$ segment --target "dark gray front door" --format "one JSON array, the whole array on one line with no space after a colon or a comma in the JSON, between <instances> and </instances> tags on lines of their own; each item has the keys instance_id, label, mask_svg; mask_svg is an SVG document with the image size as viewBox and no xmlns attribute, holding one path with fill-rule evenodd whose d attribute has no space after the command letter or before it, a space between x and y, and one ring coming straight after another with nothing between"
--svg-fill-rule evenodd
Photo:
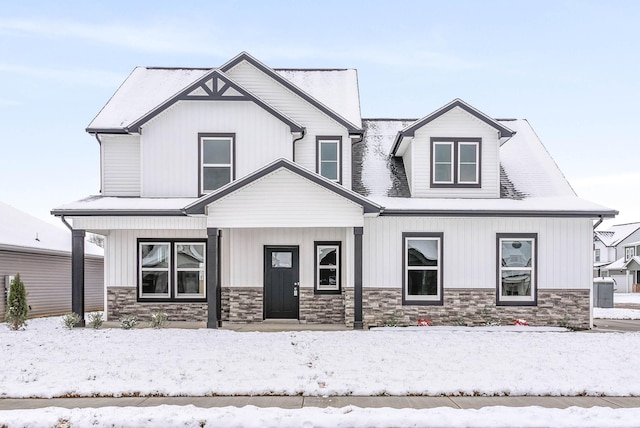
<instances>
[{"instance_id":1,"label":"dark gray front door","mask_svg":"<svg viewBox=\"0 0 640 428\"><path fill-rule=\"evenodd\" d=\"M299 270L298 247L265 247L265 257L264 264L265 268L264 293L264 304L265 318L275 318L298 319L299 305Z\"/></svg>"}]
</instances>

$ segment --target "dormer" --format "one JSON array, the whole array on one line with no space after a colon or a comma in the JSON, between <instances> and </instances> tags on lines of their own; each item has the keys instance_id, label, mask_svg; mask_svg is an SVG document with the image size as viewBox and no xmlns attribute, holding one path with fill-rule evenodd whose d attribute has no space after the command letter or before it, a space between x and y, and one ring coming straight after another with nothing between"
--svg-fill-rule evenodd
<instances>
[{"instance_id":1,"label":"dormer","mask_svg":"<svg viewBox=\"0 0 640 428\"><path fill-rule=\"evenodd\" d=\"M401 158L405 168L412 197L451 198L500 198L500 166L499 151L500 145L513 136L515 132L461 100L456 99L423 118L414 122L398 132L391 151L391 157Z\"/></svg>"}]
</instances>

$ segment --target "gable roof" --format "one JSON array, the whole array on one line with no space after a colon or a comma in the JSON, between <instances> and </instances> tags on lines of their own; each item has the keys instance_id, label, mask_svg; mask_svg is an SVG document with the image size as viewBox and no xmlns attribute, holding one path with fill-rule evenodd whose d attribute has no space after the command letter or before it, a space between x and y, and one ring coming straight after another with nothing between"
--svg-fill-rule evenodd
<instances>
[{"instance_id":1,"label":"gable roof","mask_svg":"<svg viewBox=\"0 0 640 428\"><path fill-rule=\"evenodd\" d=\"M610 247L616 246L635 232L640 228L640 221L635 223L630 223L626 224L614 225L610 227L606 230L600 231L596 230L594 233L596 238L600 240L605 246Z\"/></svg>"},{"instance_id":2,"label":"gable roof","mask_svg":"<svg viewBox=\"0 0 640 428\"><path fill-rule=\"evenodd\" d=\"M184 208L185 214L205 214L205 207L210 204L234 192L279 169L286 169L323 187L330 191L351 201L363 207L364 213L379 213L382 207L372 202L360 195L315 173L308 170L288 160L281 158L250 174L244 177L234 181L209 194L202 197Z\"/></svg>"},{"instance_id":3,"label":"gable roof","mask_svg":"<svg viewBox=\"0 0 640 428\"><path fill-rule=\"evenodd\" d=\"M0 249L4 250L40 253L71 253L71 234L68 229L55 226L19 210L7 204L0 202ZM85 240L85 254L97 257L103 257L103 249Z\"/></svg>"},{"instance_id":4,"label":"gable roof","mask_svg":"<svg viewBox=\"0 0 640 428\"><path fill-rule=\"evenodd\" d=\"M500 138L507 137L511 137L516 133L512 130L458 98L457 98L444 106L424 117L414 122L398 132L390 153L394 156L404 137L414 137L415 131L455 108L460 108L497 130Z\"/></svg>"},{"instance_id":5,"label":"gable roof","mask_svg":"<svg viewBox=\"0 0 640 428\"><path fill-rule=\"evenodd\" d=\"M134 113L142 115L122 122L114 129L112 123L109 128L92 126L98 117L92 123L87 129L87 132L109 132L118 131L128 133L139 133L141 126L179 101L201 100L251 101L289 126L292 132L303 132L303 127L282 113L242 87L218 69L213 69L206 72L194 81L189 83L177 92L153 107L148 111L142 111L141 109L150 105L147 100L139 105L140 110ZM192 73L180 73L178 77L172 81L176 86L184 81ZM142 88L150 89L146 83ZM138 97L133 97L132 103L136 104L135 99ZM175 85L169 85L172 89ZM174 73L162 73L166 74L176 74ZM124 97L118 97L119 100Z\"/></svg>"},{"instance_id":6,"label":"gable roof","mask_svg":"<svg viewBox=\"0 0 640 428\"><path fill-rule=\"evenodd\" d=\"M249 63L288 89L308 102L315 107L347 128L349 133L360 134L363 132L362 128L355 124L321 102L317 99L283 76L284 73L279 73L264 64L246 52L243 52L238 55L220 67L223 72L227 71L244 61Z\"/></svg>"}]
</instances>

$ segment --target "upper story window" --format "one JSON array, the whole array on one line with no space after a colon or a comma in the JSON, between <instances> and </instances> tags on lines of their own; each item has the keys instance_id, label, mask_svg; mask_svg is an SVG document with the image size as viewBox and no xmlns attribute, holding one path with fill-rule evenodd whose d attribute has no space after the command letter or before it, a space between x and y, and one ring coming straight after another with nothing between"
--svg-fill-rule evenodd
<instances>
[{"instance_id":1,"label":"upper story window","mask_svg":"<svg viewBox=\"0 0 640 428\"><path fill-rule=\"evenodd\" d=\"M403 305L442 305L443 301L442 260L442 247L443 233L403 233Z\"/></svg>"},{"instance_id":2,"label":"upper story window","mask_svg":"<svg viewBox=\"0 0 640 428\"><path fill-rule=\"evenodd\" d=\"M431 187L480 187L480 156L481 140L476 138L431 138L431 157L432 161L431 170Z\"/></svg>"},{"instance_id":3,"label":"upper story window","mask_svg":"<svg viewBox=\"0 0 640 428\"><path fill-rule=\"evenodd\" d=\"M235 134L199 134L200 151L199 155L200 163L200 193L205 194L217 189L227 184L233 180L235 174L234 167L235 161L234 157L235 149L234 151Z\"/></svg>"},{"instance_id":4,"label":"upper story window","mask_svg":"<svg viewBox=\"0 0 640 428\"><path fill-rule=\"evenodd\" d=\"M600 249L595 249L595 262L600 262L601 260Z\"/></svg>"},{"instance_id":5,"label":"upper story window","mask_svg":"<svg viewBox=\"0 0 640 428\"><path fill-rule=\"evenodd\" d=\"M537 234L497 234L498 246L498 265L497 304L506 305L535 305L537 293L536 286L536 262L537 252L536 248Z\"/></svg>"},{"instance_id":6,"label":"upper story window","mask_svg":"<svg viewBox=\"0 0 640 428\"><path fill-rule=\"evenodd\" d=\"M625 261L627 261L634 257L635 255L635 248L633 247L626 247L625 250Z\"/></svg>"},{"instance_id":7,"label":"upper story window","mask_svg":"<svg viewBox=\"0 0 640 428\"><path fill-rule=\"evenodd\" d=\"M342 163L341 156L341 150L342 142L341 137L337 136L338 137L317 137L317 172L324 177L333 181L340 183L341 181L341 167Z\"/></svg>"}]
</instances>

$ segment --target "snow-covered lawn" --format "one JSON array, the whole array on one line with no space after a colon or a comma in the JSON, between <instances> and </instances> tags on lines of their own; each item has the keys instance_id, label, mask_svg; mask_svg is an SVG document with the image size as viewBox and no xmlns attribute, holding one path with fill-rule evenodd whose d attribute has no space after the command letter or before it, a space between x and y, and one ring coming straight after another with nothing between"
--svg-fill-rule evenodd
<instances>
[{"instance_id":1,"label":"snow-covered lawn","mask_svg":"<svg viewBox=\"0 0 640 428\"><path fill-rule=\"evenodd\" d=\"M264 395L439 395L579 395L640 395L640 374L636 358L640 351L640 333L617 334L613 333L543 332L527 327L513 327L490 329L453 329L424 327L412 329L383 329L374 331L247 333L206 329L189 330L183 329L65 329L58 317L31 320L25 331L12 331L0 324L0 361L4 362L0 375L0 397L38 397L112 395Z\"/></svg>"},{"instance_id":2,"label":"snow-covered lawn","mask_svg":"<svg viewBox=\"0 0 640 428\"><path fill-rule=\"evenodd\" d=\"M150 408L129 407L125 408L72 409L54 408L28 410L0 411L0 422L10 427L63 427L104 427L136 428L155 427L253 427L257 428L276 427L486 427L638 427L639 409L614 409L598 407L588 408L549 409L533 406L524 408L495 406L472 410L446 408L424 409L361 408L350 406L342 408L314 408L292 409L262 408L247 406L241 408L229 407L205 409L192 406L171 406L166 405Z\"/></svg>"},{"instance_id":3,"label":"snow-covered lawn","mask_svg":"<svg viewBox=\"0 0 640 428\"><path fill-rule=\"evenodd\" d=\"M594 318L607 319L640 319L640 309L618 308L594 308L594 313L593 311ZM614 304L635 304L640 305L640 293L614 293Z\"/></svg>"},{"instance_id":4,"label":"snow-covered lawn","mask_svg":"<svg viewBox=\"0 0 640 428\"><path fill-rule=\"evenodd\" d=\"M222 330L140 329L64 329L59 317L30 320L26 330L15 332L0 323L0 360L4 362L0 375L0 397L36 397L110 395L256 395L260 394L313 395L501 394L522 395L640 395L640 373L635 356L640 352L640 333L591 333L544 331L528 327L379 329L374 331L243 333ZM489 407L478 410L443 409L363 409L358 407L285 409L246 407L203 408L167 405L147 408L45 409L0 411L0 425L41 427L62 426L102 426L136 427L263 426L503 426L636 426L640 416L640 409L578 408L561 409Z\"/></svg>"}]
</instances>

